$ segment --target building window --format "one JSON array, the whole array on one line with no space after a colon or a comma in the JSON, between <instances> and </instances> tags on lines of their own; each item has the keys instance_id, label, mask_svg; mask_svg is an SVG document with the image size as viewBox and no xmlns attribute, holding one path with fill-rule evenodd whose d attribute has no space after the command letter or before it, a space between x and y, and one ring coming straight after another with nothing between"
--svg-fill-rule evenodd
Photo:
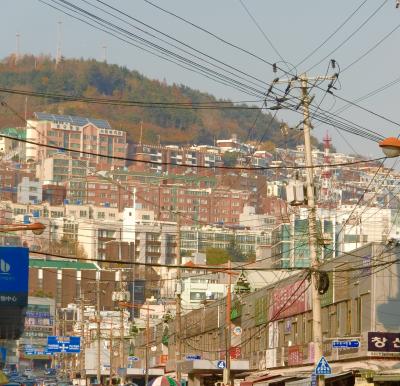
<instances>
[{"instance_id":1,"label":"building window","mask_svg":"<svg viewBox=\"0 0 400 386\"><path fill-rule=\"evenodd\" d=\"M97 218L100 219L104 219L105 217L105 212L98 212L97 214Z\"/></svg>"},{"instance_id":2,"label":"building window","mask_svg":"<svg viewBox=\"0 0 400 386\"><path fill-rule=\"evenodd\" d=\"M346 301L346 335L350 335L352 331L352 308L351 310L352 303L351 305L351 300L347 300L349 301Z\"/></svg>"},{"instance_id":3,"label":"building window","mask_svg":"<svg viewBox=\"0 0 400 386\"><path fill-rule=\"evenodd\" d=\"M361 325L362 317L362 298L360 297L358 298L356 298L356 332L359 333L361 332L362 324Z\"/></svg>"}]
</instances>

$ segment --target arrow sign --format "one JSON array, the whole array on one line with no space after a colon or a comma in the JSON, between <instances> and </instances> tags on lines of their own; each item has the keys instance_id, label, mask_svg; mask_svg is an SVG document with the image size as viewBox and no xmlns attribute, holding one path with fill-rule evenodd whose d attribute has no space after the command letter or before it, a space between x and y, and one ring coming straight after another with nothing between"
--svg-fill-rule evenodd
<instances>
[{"instance_id":1,"label":"arrow sign","mask_svg":"<svg viewBox=\"0 0 400 386\"><path fill-rule=\"evenodd\" d=\"M349 341L333 341L332 344L332 348L338 348L336 349L343 348L356 348L360 347L360 341L356 340L351 340Z\"/></svg>"},{"instance_id":2,"label":"arrow sign","mask_svg":"<svg viewBox=\"0 0 400 386\"><path fill-rule=\"evenodd\" d=\"M186 355L186 360L200 360L201 358L201 356L200 355L196 355L192 354L193 355Z\"/></svg>"},{"instance_id":3,"label":"arrow sign","mask_svg":"<svg viewBox=\"0 0 400 386\"><path fill-rule=\"evenodd\" d=\"M332 373L331 368L324 356L322 356L319 361L315 369L315 374L318 375L328 375Z\"/></svg>"}]
</instances>

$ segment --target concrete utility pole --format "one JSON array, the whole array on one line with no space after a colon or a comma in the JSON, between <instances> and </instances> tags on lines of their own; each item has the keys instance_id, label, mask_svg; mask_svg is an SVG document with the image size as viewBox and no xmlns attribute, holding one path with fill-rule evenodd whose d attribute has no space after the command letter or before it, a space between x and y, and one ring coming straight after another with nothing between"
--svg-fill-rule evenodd
<instances>
[{"instance_id":1,"label":"concrete utility pole","mask_svg":"<svg viewBox=\"0 0 400 386\"><path fill-rule=\"evenodd\" d=\"M301 104L303 111L303 121L304 143L305 162L307 169L306 179L307 189L308 213L309 242L310 254L310 267L312 270L311 278L313 331L314 355L314 363L316 366L323 353L323 339L321 319L321 304L320 295L318 291L319 277L318 269L319 263L317 251L318 249L318 243L315 195L314 174L312 154L311 135L310 133L311 129L310 115L309 108L311 101L309 94L309 85L315 84L315 82L328 80L333 81L337 79L337 75L331 76L325 76L309 77L305 74L301 74L298 79L302 93L301 98ZM325 386L325 377L321 374L318 378L318 386ZM294 80L280 80L275 83L287 83L291 84L295 82Z\"/></svg>"},{"instance_id":2,"label":"concrete utility pole","mask_svg":"<svg viewBox=\"0 0 400 386\"><path fill-rule=\"evenodd\" d=\"M114 364L113 361L113 324L111 320L110 329L110 344L109 349L110 365L109 380L109 384L110 386L112 385L112 381L113 365Z\"/></svg>"},{"instance_id":3,"label":"concrete utility pole","mask_svg":"<svg viewBox=\"0 0 400 386\"><path fill-rule=\"evenodd\" d=\"M84 308L84 299L83 296L80 300L80 313L81 337L81 342L80 363L80 367L81 379L83 378L85 370L85 333Z\"/></svg>"},{"instance_id":4,"label":"concrete utility pole","mask_svg":"<svg viewBox=\"0 0 400 386\"><path fill-rule=\"evenodd\" d=\"M100 347L101 341L101 330L100 326L101 322L100 311L100 273L98 270L97 275L96 285L97 315L97 368L97 383L101 385L101 351Z\"/></svg>"},{"instance_id":5,"label":"concrete utility pole","mask_svg":"<svg viewBox=\"0 0 400 386\"><path fill-rule=\"evenodd\" d=\"M231 362L230 358L231 340L231 281L231 258L229 258L228 265L228 283L226 299L226 320L225 325L226 323L225 344L226 349L225 352L225 357L226 365L223 371L223 381L224 385L231 385Z\"/></svg>"},{"instance_id":6,"label":"concrete utility pole","mask_svg":"<svg viewBox=\"0 0 400 386\"><path fill-rule=\"evenodd\" d=\"M145 386L148 386L149 380L149 355L150 335L150 310L149 305L147 305L146 324L146 340L145 359Z\"/></svg>"},{"instance_id":7,"label":"concrete utility pole","mask_svg":"<svg viewBox=\"0 0 400 386\"><path fill-rule=\"evenodd\" d=\"M305 74L300 77L302 96L304 141L305 145L304 149L305 153L305 160L307 168L307 194L309 215L308 213L309 237L310 259L310 265L313 270L311 277L312 303L313 319L314 345L314 364L318 362L323 353L321 317L321 305L320 296L318 290L318 275L317 271L319 264L317 253L318 244L317 233L317 228L316 209L314 193L314 179L312 153L311 137L310 133L311 127L309 112L310 99L308 93L308 80ZM325 381L323 376L319 376L318 382L320 386L324 385Z\"/></svg>"},{"instance_id":8,"label":"concrete utility pole","mask_svg":"<svg viewBox=\"0 0 400 386\"><path fill-rule=\"evenodd\" d=\"M181 269L179 268L177 270L177 279L176 302L176 326L175 330L176 342L176 353L175 357L176 367L176 377L179 384L181 380L181 371L179 366L182 356L181 328L181 293L182 289L181 278ZM177 229L176 244L177 244L176 251L176 263L178 267L182 266L182 262L180 250L180 241L181 223L180 214L181 213L177 212Z\"/></svg>"}]
</instances>

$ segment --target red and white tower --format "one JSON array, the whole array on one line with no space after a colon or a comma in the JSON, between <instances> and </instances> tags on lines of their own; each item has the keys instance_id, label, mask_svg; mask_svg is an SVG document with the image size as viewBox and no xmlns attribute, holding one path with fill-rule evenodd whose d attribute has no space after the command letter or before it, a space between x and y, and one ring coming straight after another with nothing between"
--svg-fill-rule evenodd
<instances>
[{"instance_id":1,"label":"red and white tower","mask_svg":"<svg viewBox=\"0 0 400 386\"><path fill-rule=\"evenodd\" d=\"M323 170L321 174L322 185L321 192L321 201L323 204L327 204L332 201L332 196L331 192L332 184L332 172L330 168L326 166ZM324 164L329 165L331 162L330 152L331 144L332 139L327 132L323 139L324 147Z\"/></svg>"}]
</instances>

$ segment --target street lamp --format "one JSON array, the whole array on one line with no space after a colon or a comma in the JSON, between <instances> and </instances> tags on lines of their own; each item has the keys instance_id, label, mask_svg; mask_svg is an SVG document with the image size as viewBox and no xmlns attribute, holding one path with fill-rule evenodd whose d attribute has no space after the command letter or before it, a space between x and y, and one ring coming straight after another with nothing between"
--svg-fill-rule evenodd
<instances>
[{"instance_id":1,"label":"street lamp","mask_svg":"<svg viewBox=\"0 0 400 386\"><path fill-rule=\"evenodd\" d=\"M386 138L380 142L379 143L380 148L381 146L383 152L387 157L391 158L400 156L400 139L399 139L395 137L389 137L387 138Z\"/></svg>"},{"instance_id":2,"label":"street lamp","mask_svg":"<svg viewBox=\"0 0 400 386\"><path fill-rule=\"evenodd\" d=\"M37 223L27 224L9 224L2 226L0 226L0 232L22 231L31 230L35 235L39 235L43 234L44 230L47 229L45 225L39 222L35 222Z\"/></svg>"}]
</instances>

